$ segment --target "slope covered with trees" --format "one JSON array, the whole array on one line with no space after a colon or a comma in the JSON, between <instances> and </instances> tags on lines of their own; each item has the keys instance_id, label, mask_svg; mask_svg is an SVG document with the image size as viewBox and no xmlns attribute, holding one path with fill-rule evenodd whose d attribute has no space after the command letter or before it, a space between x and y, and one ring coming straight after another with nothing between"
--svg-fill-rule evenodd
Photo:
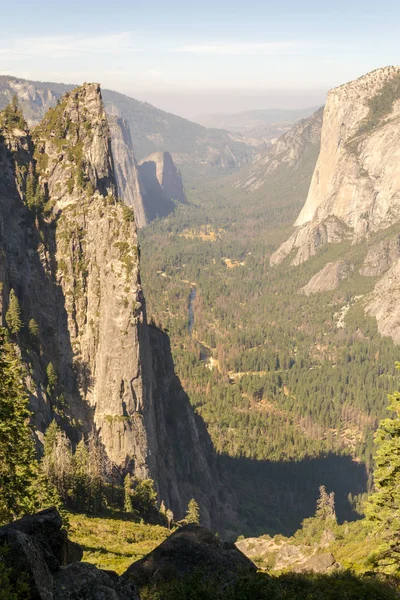
<instances>
[{"instance_id":1,"label":"slope covered with trees","mask_svg":"<svg viewBox=\"0 0 400 600\"><path fill-rule=\"evenodd\" d=\"M395 364L399 351L392 341L379 335L375 320L364 315L363 304L365 298L373 289L376 279L359 274L368 250L365 244L351 246L347 241L324 248L306 263L295 268L285 263L275 268L269 265L269 256L286 234L305 197L307 186L302 174L303 187L299 188L295 177L279 170L270 175L262 191L250 193L232 186L232 180L190 191L191 206L182 207L167 219L156 223L141 234L144 288L148 299L149 314L157 324L167 329L171 337L177 371L193 405L205 421L225 468L230 472L250 527L273 531L294 531L305 516L312 514L320 483L336 491L339 520L355 517L348 495L356 496L370 490L374 431L380 418L386 415L385 396L396 388ZM298 292L325 263L347 259L353 266L350 277L333 290L307 296ZM382 238L379 233L368 241L371 246ZM394 225L385 235L395 235L399 225Z\"/></svg>"}]
</instances>

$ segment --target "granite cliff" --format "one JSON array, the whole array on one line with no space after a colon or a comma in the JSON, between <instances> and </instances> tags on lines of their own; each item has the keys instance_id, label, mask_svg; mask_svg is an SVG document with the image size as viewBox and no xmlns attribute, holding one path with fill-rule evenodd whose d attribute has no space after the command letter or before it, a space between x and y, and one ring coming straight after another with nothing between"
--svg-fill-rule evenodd
<instances>
[{"instance_id":1,"label":"granite cliff","mask_svg":"<svg viewBox=\"0 0 400 600\"><path fill-rule=\"evenodd\" d=\"M211 526L234 519L234 497L225 491L216 462L213 448L203 423L194 413L175 375L167 335L147 325L145 305L140 279L139 254L134 211L118 198L110 131L98 84L86 84L65 95L31 133L16 105L1 113L0 125L1 297L1 316L3 325L12 289L21 304L23 327L16 339L29 374L28 382L37 435L40 440L51 419L56 418L75 444L84 433L96 430L112 463L123 473L128 471L140 477L153 477L160 497L180 518L190 498L195 497L200 501L204 523ZM56 385L49 387L48 370L50 363L56 374Z\"/></svg>"},{"instance_id":2,"label":"granite cliff","mask_svg":"<svg viewBox=\"0 0 400 600\"><path fill-rule=\"evenodd\" d=\"M400 212L398 200L400 192L400 173L398 166L400 127L400 67L387 67L373 72L329 92L324 111L320 153L306 202L295 223L296 230L271 258L271 264L277 264L293 251L292 264L299 264L315 254L320 245L342 241L346 236L356 243L372 232L388 227L400 218Z\"/></svg>"},{"instance_id":3,"label":"granite cliff","mask_svg":"<svg viewBox=\"0 0 400 600\"><path fill-rule=\"evenodd\" d=\"M156 218L166 216L173 211L177 203L186 203L186 197L180 173L176 167L172 158L168 152L155 153L143 160L138 164L135 157L132 140L128 123L123 119L116 117L109 117L110 128L117 186L119 197L134 210L137 227L141 228L147 225Z\"/></svg>"},{"instance_id":4,"label":"granite cliff","mask_svg":"<svg viewBox=\"0 0 400 600\"><path fill-rule=\"evenodd\" d=\"M146 158L139 163L139 176L145 191L145 202L146 220L148 222L156 218L168 215L174 208L176 203L187 203L186 196L183 186L181 175L174 163L171 155L167 152L159 152L151 155Z\"/></svg>"},{"instance_id":5,"label":"granite cliff","mask_svg":"<svg viewBox=\"0 0 400 600\"><path fill-rule=\"evenodd\" d=\"M396 343L400 343L400 335L396 300L400 289L399 278L399 251L398 228L400 221L400 170L399 166L400 130L400 67L386 67L372 72L329 92L324 111L320 152L306 201L294 225L296 231L271 255L270 262L275 265L288 258L291 265L299 265L317 254L327 244L344 244L342 260L326 263L300 291L307 294L335 289L344 280L357 276L378 278L373 291L366 287L368 293L363 295L363 304L366 314L376 317L379 333L392 337ZM344 255L350 247L355 263L362 263L356 270Z\"/></svg>"}]
</instances>

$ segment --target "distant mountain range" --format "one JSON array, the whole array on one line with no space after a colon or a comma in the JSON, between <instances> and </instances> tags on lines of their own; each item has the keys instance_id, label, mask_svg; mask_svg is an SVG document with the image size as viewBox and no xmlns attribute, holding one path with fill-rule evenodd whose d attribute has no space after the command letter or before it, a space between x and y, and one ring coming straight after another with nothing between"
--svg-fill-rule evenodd
<instances>
[{"instance_id":1,"label":"distant mountain range","mask_svg":"<svg viewBox=\"0 0 400 600\"><path fill-rule=\"evenodd\" d=\"M253 110L232 114L217 113L200 116L197 120L201 124L207 127L212 127L226 130L266 141L270 141L277 138L290 129L292 125L301 119L309 117L316 111L318 107L310 107L302 109L265 109Z\"/></svg>"},{"instance_id":2,"label":"distant mountain range","mask_svg":"<svg viewBox=\"0 0 400 600\"><path fill-rule=\"evenodd\" d=\"M108 114L123 119L127 123L131 133L132 148L138 161L155 152L170 152L174 161L180 168L186 185L191 185L193 181L202 180L205 176L212 178L235 170L249 163L264 144L261 140L222 130L210 129L159 109L149 104L110 90L102 90L103 100ZM29 81L9 76L0 76L0 109L4 108L15 94L17 94L25 116L31 125L40 121L49 107L53 107L64 93L73 89L76 85L47 82Z\"/></svg>"}]
</instances>

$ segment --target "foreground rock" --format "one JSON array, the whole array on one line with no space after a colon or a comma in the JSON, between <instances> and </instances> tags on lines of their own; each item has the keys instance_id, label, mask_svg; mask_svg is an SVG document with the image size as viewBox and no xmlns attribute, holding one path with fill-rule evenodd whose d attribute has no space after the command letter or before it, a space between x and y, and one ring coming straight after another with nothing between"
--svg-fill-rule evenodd
<instances>
[{"instance_id":1,"label":"foreground rock","mask_svg":"<svg viewBox=\"0 0 400 600\"><path fill-rule=\"evenodd\" d=\"M256 567L234 544L222 542L208 530L198 525L191 524L181 528L173 534L147 556L131 565L122 577L140 586L151 585L159 586L173 579L184 579L197 571L202 573L205 579L209 578L219 586L227 585L235 582L239 575L256 572Z\"/></svg>"},{"instance_id":2,"label":"foreground rock","mask_svg":"<svg viewBox=\"0 0 400 600\"><path fill-rule=\"evenodd\" d=\"M325 553L321 554L317 554L309 558L302 566L297 569L298 572L304 572L327 573L338 568L339 568L339 564L331 553Z\"/></svg>"},{"instance_id":3,"label":"foreground rock","mask_svg":"<svg viewBox=\"0 0 400 600\"><path fill-rule=\"evenodd\" d=\"M58 512L54 507L30 516L26 517L0 528L0 546L6 546L8 550L2 558L8 568L13 569L13 575L17 580L25 579L29 587L31 600L123 600L140 600L134 583L122 579L115 572L103 571L88 563L81 563L82 551L78 545L68 540L66 531L62 529L62 521Z\"/></svg>"},{"instance_id":4,"label":"foreground rock","mask_svg":"<svg viewBox=\"0 0 400 600\"><path fill-rule=\"evenodd\" d=\"M276 571L287 570L298 573L305 573L309 572L320 573L328 573L340 567L335 558L331 553L323 551L325 547L323 543L312 548L303 544L295 544L286 539L276 540L267 535L259 538L248 538L237 541L236 546L247 556Z\"/></svg>"}]
</instances>

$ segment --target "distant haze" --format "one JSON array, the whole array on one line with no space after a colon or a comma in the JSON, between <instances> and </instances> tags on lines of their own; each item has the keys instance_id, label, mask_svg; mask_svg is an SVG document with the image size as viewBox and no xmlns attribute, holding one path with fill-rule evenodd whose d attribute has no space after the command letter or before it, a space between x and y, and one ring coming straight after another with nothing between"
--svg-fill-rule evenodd
<instances>
[{"instance_id":1,"label":"distant haze","mask_svg":"<svg viewBox=\"0 0 400 600\"><path fill-rule=\"evenodd\" d=\"M118 90L139 100L146 101L162 109L194 121L202 121L202 117L207 114L216 113L231 114L251 110L275 108L284 109L299 109L322 105L325 103L328 88L324 89L307 89L279 90L275 89L269 90L215 90L209 89L189 91L162 91L133 89L126 90Z\"/></svg>"}]
</instances>

